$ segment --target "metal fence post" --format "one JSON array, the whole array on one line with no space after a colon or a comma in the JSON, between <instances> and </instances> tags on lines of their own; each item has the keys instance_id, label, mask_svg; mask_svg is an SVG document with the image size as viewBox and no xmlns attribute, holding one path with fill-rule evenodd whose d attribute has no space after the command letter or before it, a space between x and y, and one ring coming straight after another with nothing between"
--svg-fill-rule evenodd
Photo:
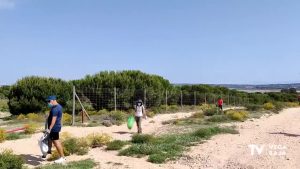
<instances>
[{"instance_id":1,"label":"metal fence post","mask_svg":"<svg viewBox=\"0 0 300 169\"><path fill-rule=\"evenodd\" d=\"M215 104L216 103L215 96L214 94L213 99L213 104Z\"/></svg>"},{"instance_id":2,"label":"metal fence post","mask_svg":"<svg viewBox=\"0 0 300 169\"><path fill-rule=\"evenodd\" d=\"M196 92L194 90L194 106L196 106L197 99L196 96Z\"/></svg>"},{"instance_id":3,"label":"metal fence post","mask_svg":"<svg viewBox=\"0 0 300 169\"><path fill-rule=\"evenodd\" d=\"M207 97L205 92L205 104L207 104Z\"/></svg>"},{"instance_id":4,"label":"metal fence post","mask_svg":"<svg viewBox=\"0 0 300 169\"><path fill-rule=\"evenodd\" d=\"M183 108L183 94L181 89L181 108Z\"/></svg>"},{"instance_id":5,"label":"metal fence post","mask_svg":"<svg viewBox=\"0 0 300 169\"><path fill-rule=\"evenodd\" d=\"M117 92L116 94L117 90L116 92L116 86L114 89L114 108L116 112L117 108Z\"/></svg>"},{"instance_id":6,"label":"metal fence post","mask_svg":"<svg viewBox=\"0 0 300 169\"><path fill-rule=\"evenodd\" d=\"M233 97L234 101L234 106L236 106L236 101L235 97Z\"/></svg>"},{"instance_id":7,"label":"metal fence post","mask_svg":"<svg viewBox=\"0 0 300 169\"><path fill-rule=\"evenodd\" d=\"M74 127L75 123L75 109L76 103L75 105L76 99L75 101L76 97L75 99L76 90L74 85L73 88L73 104L72 117L72 124Z\"/></svg>"},{"instance_id":8,"label":"metal fence post","mask_svg":"<svg viewBox=\"0 0 300 169\"><path fill-rule=\"evenodd\" d=\"M226 104L230 105L230 95L228 93L228 103Z\"/></svg>"},{"instance_id":9,"label":"metal fence post","mask_svg":"<svg viewBox=\"0 0 300 169\"><path fill-rule=\"evenodd\" d=\"M167 96L165 96L166 110L167 112L168 104L168 91L166 89L165 94Z\"/></svg>"},{"instance_id":10,"label":"metal fence post","mask_svg":"<svg viewBox=\"0 0 300 169\"><path fill-rule=\"evenodd\" d=\"M144 105L146 108L147 101L147 97L146 96L147 92L145 88L144 90Z\"/></svg>"}]
</instances>

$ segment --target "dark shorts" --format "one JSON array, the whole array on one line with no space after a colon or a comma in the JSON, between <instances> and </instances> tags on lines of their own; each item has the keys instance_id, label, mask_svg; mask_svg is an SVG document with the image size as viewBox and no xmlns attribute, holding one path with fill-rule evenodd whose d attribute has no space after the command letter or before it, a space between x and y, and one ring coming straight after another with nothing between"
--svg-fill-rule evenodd
<instances>
[{"instance_id":1,"label":"dark shorts","mask_svg":"<svg viewBox=\"0 0 300 169\"><path fill-rule=\"evenodd\" d=\"M223 106L222 105L218 105L219 108L222 109L223 109Z\"/></svg>"},{"instance_id":2,"label":"dark shorts","mask_svg":"<svg viewBox=\"0 0 300 169\"><path fill-rule=\"evenodd\" d=\"M56 141L54 140L59 140L59 132L51 132L49 136L50 139Z\"/></svg>"}]
</instances>

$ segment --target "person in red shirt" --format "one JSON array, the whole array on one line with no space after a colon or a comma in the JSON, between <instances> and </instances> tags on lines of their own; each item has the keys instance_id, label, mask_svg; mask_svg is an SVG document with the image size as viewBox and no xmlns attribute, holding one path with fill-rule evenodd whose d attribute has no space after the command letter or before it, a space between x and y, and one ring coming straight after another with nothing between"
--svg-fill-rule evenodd
<instances>
[{"instance_id":1,"label":"person in red shirt","mask_svg":"<svg viewBox=\"0 0 300 169\"><path fill-rule=\"evenodd\" d=\"M218 106L221 110L222 112L223 110L223 99L220 97L219 96L218 102Z\"/></svg>"}]
</instances>

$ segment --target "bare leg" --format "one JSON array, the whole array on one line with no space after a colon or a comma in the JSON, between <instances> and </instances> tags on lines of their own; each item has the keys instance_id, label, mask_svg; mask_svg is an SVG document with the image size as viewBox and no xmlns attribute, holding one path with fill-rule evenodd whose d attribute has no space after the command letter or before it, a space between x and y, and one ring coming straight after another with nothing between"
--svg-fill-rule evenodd
<instances>
[{"instance_id":1,"label":"bare leg","mask_svg":"<svg viewBox=\"0 0 300 169\"><path fill-rule=\"evenodd\" d=\"M51 154L52 144L52 140L50 139L48 139L48 154Z\"/></svg>"},{"instance_id":2,"label":"bare leg","mask_svg":"<svg viewBox=\"0 0 300 169\"><path fill-rule=\"evenodd\" d=\"M60 157L64 157L64 154L62 145L60 141L58 140L53 140L53 142L60 156Z\"/></svg>"},{"instance_id":3,"label":"bare leg","mask_svg":"<svg viewBox=\"0 0 300 169\"><path fill-rule=\"evenodd\" d=\"M138 133L142 133L141 122L141 117L135 117L138 130Z\"/></svg>"}]
</instances>

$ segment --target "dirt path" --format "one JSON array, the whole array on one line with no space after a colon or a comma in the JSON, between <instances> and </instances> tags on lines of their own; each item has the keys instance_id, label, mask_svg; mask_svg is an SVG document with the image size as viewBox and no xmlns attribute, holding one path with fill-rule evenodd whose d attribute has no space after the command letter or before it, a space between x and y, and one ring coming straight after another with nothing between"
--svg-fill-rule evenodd
<instances>
[{"instance_id":1,"label":"dirt path","mask_svg":"<svg viewBox=\"0 0 300 169\"><path fill-rule=\"evenodd\" d=\"M67 157L68 161L76 161L82 159L91 158L98 162L103 169L120 169L124 168L133 169L160 169L164 168L177 169L188 169L209 168L213 169L220 168L244 168L248 169L261 168L279 168L300 169L300 108L294 108L285 110L279 114L254 120L249 120L243 123L233 123L229 125L236 125L240 132L240 135L232 135L228 134L215 136L210 140L205 143L194 147L181 158L179 160L160 165L154 164L147 162L145 157L141 159L135 158L117 156L117 152L106 151L100 148L91 150L87 156L73 156ZM7 141L0 144L0 148L8 148L13 149L16 154L22 154L26 159L30 167L48 163L39 159L40 152L37 145L37 141L41 134L34 134L31 138L13 141ZM129 132L125 124L121 126L108 127L93 127L89 128L77 127L64 127L63 131L69 132L76 136L83 136L93 132L101 132L110 134L114 139L129 140L132 133L136 131L136 127ZM174 114L163 114L147 120L143 122L144 133L158 133L162 128L162 121L179 118L183 118L192 115L192 113L178 113ZM252 145L253 148L264 148L259 156L257 150L253 151L254 155L251 155L251 150L248 145ZM275 152L281 155L274 155ZM272 155L268 155L272 150Z\"/></svg>"},{"instance_id":2,"label":"dirt path","mask_svg":"<svg viewBox=\"0 0 300 169\"><path fill-rule=\"evenodd\" d=\"M178 161L176 163L193 169L204 168L209 168L213 169L220 168L226 168L230 169L234 168L245 169L300 169L300 108L294 108L285 110L279 114L266 118L264 118L237 124L240 134L238 135L220 135L216 136L211 140L194 148ZM253 150L253 156L251 153L251 148L256 146L261 152L260 156L258 152Z\"/></svg>"}]
</instances>

